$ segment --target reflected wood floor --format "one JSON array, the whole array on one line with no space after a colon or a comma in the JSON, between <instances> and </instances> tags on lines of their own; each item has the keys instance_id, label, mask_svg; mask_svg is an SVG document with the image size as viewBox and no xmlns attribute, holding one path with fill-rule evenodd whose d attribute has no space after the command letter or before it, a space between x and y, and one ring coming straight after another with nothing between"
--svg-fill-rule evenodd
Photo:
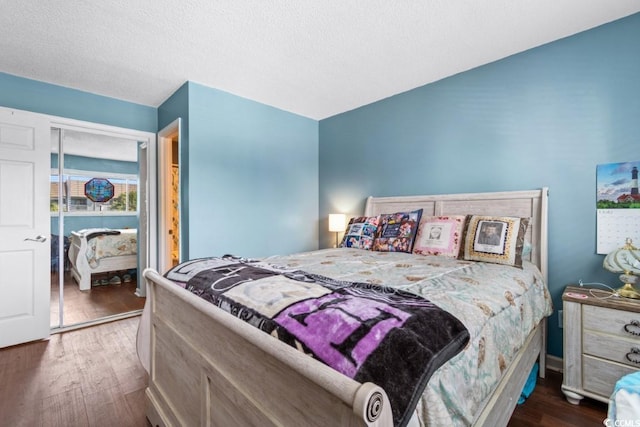
<instances>
[{"instance_id":1,"label":"reflected wood floor","mask_svg":"<svg viewBox=\"0 0 640 427\"><path fill-rule=\"evenodd\" d=\"M145 408L144 389L147 383L147 375L138 360L135 348L136 333L139 316L54 335L47 340L0 349L0 426L22 427L33 426L94 426L145 427L149 426L144 414ZM568 404L560 389L562 378L560 373L548 371L546 379L539 379L534 392L524 404L517 407L509 423L510 427L602 426L602 421L606 416L607 404L585 398L579 406Z\"/></svg>"},{"instance_id":2,"label":"reflected wood floor","mask_svg":"<svg viewBox=\"0 0 640 427\"><path fill-rule=\"evenodd\" d=\"M92 286L90 290L81 291L71 275L70 271L64 271L64 322L65 326L89 321L112 315L125 313L143 308L145 299L135 295L136 287L136 279L134 275L131 282L116 285ZM59 326L59 278L58 273L51 273L51 314L50 323L52 327ZM103 273L92 275L93 280L108 279L116 275L116 273ZM120 272L119 276L122 277L124 272Z\"/></svg>"}]
</instances>

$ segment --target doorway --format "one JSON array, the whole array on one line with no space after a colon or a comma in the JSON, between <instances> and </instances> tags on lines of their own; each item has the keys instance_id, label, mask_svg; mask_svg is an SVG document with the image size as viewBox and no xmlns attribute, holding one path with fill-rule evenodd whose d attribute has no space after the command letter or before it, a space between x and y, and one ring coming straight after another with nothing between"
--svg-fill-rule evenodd
<instances>
[{"instance_id":1,"label":"doorway","mask_svg":"<svg viewBox=\"0 0 640 427\"><path fill-rule=\"evenodd\" d=\"M148 266L155 266L154 258L155 252L150 246L155 240L152 228L155 224L148 212L154 212L151 187L155 188L154 179L148 179L155 171L148 167L156 162L149 161L155 154L155 139L152 134L60 119L56 122L52 120L51 137L50 207L52 244L51 269L51 307L50 316L52 332L113 320L138 314L144 305L146 290L140 273Z\"/></svg>"},{"instance_id":2,"label":"doorway","mask_svg":"<svg viewBox=\"0 0 640 427\"><path fill-rule=\"evenodd\" d=\"M159 179L159 271L164 272L176 265L182 260L181 248L180 189L180 151L181 119L177 119L158 133Z\"/></svg>"}]
</instances>

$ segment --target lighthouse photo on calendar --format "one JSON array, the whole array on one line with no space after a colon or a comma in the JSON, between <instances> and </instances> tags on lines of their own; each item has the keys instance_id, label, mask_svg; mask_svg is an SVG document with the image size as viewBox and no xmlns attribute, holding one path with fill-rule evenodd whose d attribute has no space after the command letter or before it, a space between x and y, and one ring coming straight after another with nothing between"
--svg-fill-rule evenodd
<instances>
[{"instance_id":1,"label":"lighthouse photo on calendar","mask_svg":"<svg viewBox=\"0 0 640 427\"><path fill-rule=\"evenodd\" d=\"M640 194L638 188L638 170L640 167L640 161L635 162L611 163L597 166L597 209L623 209L633 208L640 209Z\"/></svg>"},{"instance_id":2,"label":"lighthouse photo on calendar","mask_svg":"<svg viewBox=\"0 0 640 427\"><path fill-rule=\"evenodd\" d=\"M596 182L597 254L607 254L614 249L621 247L629 237L636 244L640 244L640 194L638 180L638 171L640 167L640 161L630 162L613 163L597 165L596 170Z\"/></svg>"}]
</instances>

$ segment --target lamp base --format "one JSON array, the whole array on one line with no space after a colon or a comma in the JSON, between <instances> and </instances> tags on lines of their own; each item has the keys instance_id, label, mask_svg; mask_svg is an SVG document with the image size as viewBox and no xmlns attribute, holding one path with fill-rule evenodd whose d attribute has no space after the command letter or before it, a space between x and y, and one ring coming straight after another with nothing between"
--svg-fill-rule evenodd
<instances>
[{"instance_id":1,"label":"lamp base","mask_svg":"<svg viewBox=\"0 0 640 427\"><path fill-rule=\"evenodd\" d=\"M617 289L616 292L619 296L627 298L638 299L640 299L640 293L635 289L633 285L629 283L625 283L623 287Z\"/></svg>"}]
</instances>

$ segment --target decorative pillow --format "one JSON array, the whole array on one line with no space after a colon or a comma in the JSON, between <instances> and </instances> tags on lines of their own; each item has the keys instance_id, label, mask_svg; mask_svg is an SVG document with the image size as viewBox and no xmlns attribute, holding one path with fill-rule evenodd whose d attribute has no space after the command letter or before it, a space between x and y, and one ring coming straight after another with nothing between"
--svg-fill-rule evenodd
<instances>
[{"instance_id":1,"label":"decorative pillow","mask_svg":"<svg viewBox=\"0 0 640 427\"><path fill-rule=\"evenodd\" d=\"M357 217L351 218L348 224L342 241L339 247L349 247L370 250L372 246L374 237L379 223L377 215L376 217Z\"/></svg>"},{"instance_id":2,"label":"decorative pillow","mask_svg":"<svg viewBox=\"0 0 640 427\"><path fill-rule=\"evenodd\" d=\"M423 217L420 223L414 245L413 253L427 255L438 255L457 258L459 254L462 243L463 231L466 219L466 215L452 215L450 216L437 216Z\"/></svg>"},{"instance_id":3,"label":"decorative pillow","mask_svg":"<svg viewBox=\"0 0 640 427\"><path fill-rule=\"evenodd\" d=\"M529 220L528 218L472 215L469 220L464 245L464 260L470 260L509 265L522 268L522 253L525 235Z\"/></svg>"},{"instance_id":4,"label":"decorative pillow","mask_svg":"<svg viewBox=\"0 0 640 427\"><path fill-rule=\"evenodd\" d=\"M385 251L394 252L412 252L417 229L422 215L423 209L419 209L411 212L399 212L391 214L383 214L379 216L379 223L373 244L373 250L385 252Z\"/></svg>"}]
</instances>

